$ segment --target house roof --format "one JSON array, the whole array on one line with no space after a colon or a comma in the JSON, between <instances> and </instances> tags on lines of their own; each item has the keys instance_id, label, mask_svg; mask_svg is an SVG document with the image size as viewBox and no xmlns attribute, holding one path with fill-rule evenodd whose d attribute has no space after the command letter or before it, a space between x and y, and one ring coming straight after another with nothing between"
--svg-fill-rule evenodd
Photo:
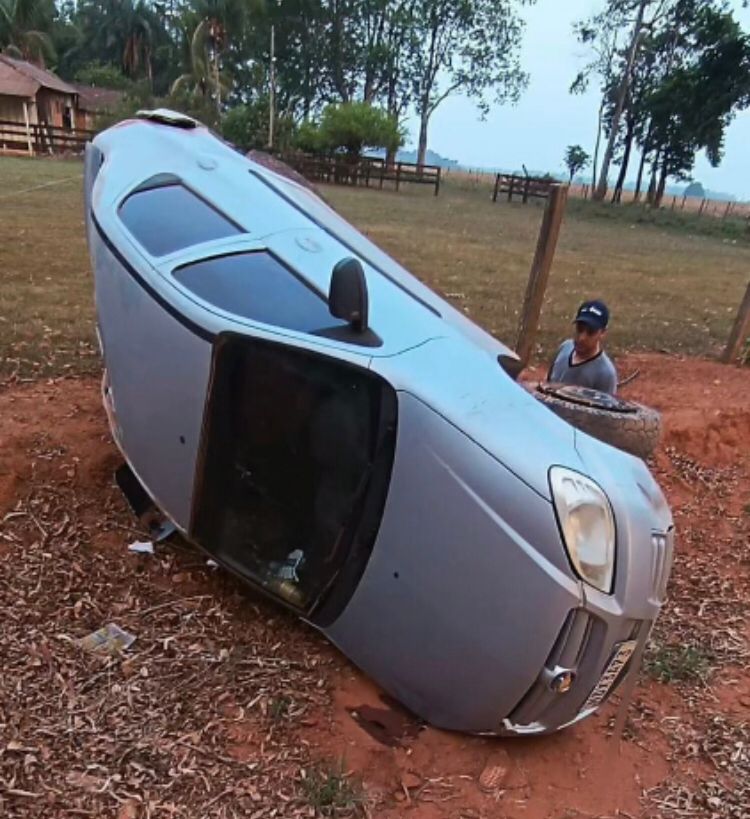
<instances>
[{"instance_id":1,"label":"house roof","mask_svg":"<svg viewBox=\"0 0 750 819\"><path fill-rule=\"evenodd\" d=\"M33 97L40 86L38 83L17 71L10 65L6 64L0 57L0 95L14 96L27 98Z\"/></svg>"},{"instance_id":2,"label":"house roof","mask_svg":"<svg viewBox=\"0 0 750 819\"><path fill-rule=\"evenodd\" d=\"M77 92L75 88L62 80L52 72L22 60L18 60L4 55L0 55L0 94L29 97L34 96L40 87L66 94L76 94Z\"/></svg>"},{"instance_id":3,"label":"house roof","mask_svg":"<svg viewBox=\"0 0 750 819\"><path fill-rule=\"evenodd\" d=\"M83 84L72 84L79 97L79 103L78 107L82 110L93 112L98 112L109 111L115 108L121 101L124 95L123 91L112 89L90 86Z\"/></svg>"}]
</instances>

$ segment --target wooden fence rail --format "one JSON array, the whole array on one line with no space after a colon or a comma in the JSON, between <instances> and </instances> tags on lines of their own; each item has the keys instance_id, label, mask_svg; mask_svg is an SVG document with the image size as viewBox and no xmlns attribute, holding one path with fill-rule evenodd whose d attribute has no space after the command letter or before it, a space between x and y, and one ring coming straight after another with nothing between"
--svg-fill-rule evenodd
<instances>
[{"instance_id":1,"label":"wooden fence rail","mask_svg":"<svg viewBox=\"0 0 750 819\"><path fill-rule=\"evenodd\" d=\"M402 184L424 184L433 186L435 197L439 194L442 170L439 166L425 165L421 167L412 163L398 162L388 165L385 160L377 157L364 157L354 160L344 156L313 156L306 154L290 153L281 155L280 159L292 167L310 181L336 184L384 188L385 181L395 183L395 190L399 190Z\"/></svg>"},{"instance_id":2,"label":"wooden fence rail","mask_svg":"<svg viewBox=\"0 0 750 819\"><path fill-rule=\"evenodd\" d=\"M24 152L31 154L70 152L83 152L85 144L98 132L84 129L70 129L51 125L34 123L27 125L21 122L0 120L0 149Z\"/></svg>"},{"instance_id":3,"label":"wooden fence rail","mask_svg":"<svg viewBox=\"0 0 750 819\"><path fill-rule=\"evenodd\" d=\"M493 195L493 202L497 202L498 197L502 194L507 194L507 198L510 203L514 196L520 196L525 205L529 198L537 198L548 199L552 186L560 184L557 180L526 176L521 176L497 173Z\"/></svg>"}]
</instances>

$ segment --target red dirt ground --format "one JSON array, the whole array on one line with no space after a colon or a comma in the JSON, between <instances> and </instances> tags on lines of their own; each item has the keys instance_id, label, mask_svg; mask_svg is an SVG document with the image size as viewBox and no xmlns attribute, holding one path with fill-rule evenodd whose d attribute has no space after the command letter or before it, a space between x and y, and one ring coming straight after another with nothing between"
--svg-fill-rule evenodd
<instances>
[{"instance_id":1,"label":"red dirt ground","mask_svg":"<svg viewBox=\"0 0 750 819\"><path fill-rule=\"evenodd\" d=\"M679 624L698 602L707 627L715 628L710 599L701 600L701 584L690 567L708 551L715 557L717 583L731 583L741 599L735 610L734 649L719 650L710 684L659 684L644 674L635 695L623 740L609 736L618 706L610 704L589 721L549 738L501 741L457 735L417 726L384 699L377 688L307 627L282 618L292 660L300 644L320 654L321 697L287 725L290 741L316 759L341 759L348 772L361 781L368 799L367 815L387 819L404 816L414 819L563 819L750 816L750 806L697 802L696 812L674 813L667 794L679 784L698 793L700 782L725 777L724 787L740 793L731 766L718 773L707 754L686 752L681 738L703 730L705 715L721 716L745 727L750 721L750 598L750 372L708 361L636 354L617 362L622 376L640 368L642 374L622 391L624 396L652 405L663 413L664 437L653 467L671 502L678 527L678 557L674 574L674 598L664 635L676 643L684 639ZM117 514L125 528L104 530L87 545L127 571L134 560L125 547L134 537L111 477L119 457L109 437L95 380L58 380L6 388L0 395L0 525L39 482L65 481L84 501L81 514L91 515L98 505ZM157 585L174 587L183 595L236 595L235 585L218 582L216 574L195 568L196 555L151 562L148 575ZM262 756L267 735L265 723L239 718L230 698L225 708L231 726L222 735L227 756L244 764ZM392 737L405 727L413 734L389 745L375 739L356 722L353 714L381 717ZM9 783L0 776L0 814L11 816L69 816L64 806L14 809L15 802L3 803L3 787ZM508 770L495 792L482 791L478 779L487 764L500 764ZM0 581L11 572L19 538L0 539ZM97 803L97 816L141 817L139 799L134 797L131 813L124 814L121 802ZM220 798L174 814L193 817L236 815L217 812ZM277 610L263 602L244 602L244 617L274 618ZM12 703L0 701L0 775L5 743L3 713L13 713ZM278 816L293 815L281 808Z\"/></svg>"}]
</instances>

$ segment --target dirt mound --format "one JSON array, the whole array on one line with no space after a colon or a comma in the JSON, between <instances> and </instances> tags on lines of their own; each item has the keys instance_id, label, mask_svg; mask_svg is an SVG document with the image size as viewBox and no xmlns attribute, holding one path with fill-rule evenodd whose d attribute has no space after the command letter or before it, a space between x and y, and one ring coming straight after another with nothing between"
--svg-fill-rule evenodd
<instances>
[{"instance_id":1,"label":"dirt mound","mask_svg":"<svg viewBox=\"0 0 750 819\"><path fill-rule=\"evenodd\" d=\"M631 355L617 362L622 376L640 370L639 377L621 391L623 396L652 406L662 413L664 430L663 447L672 447L709 465L722 466L750 459L750 369L725 366L701 359L683 359L653 355Z\"/></svg>"},{"instance_id":2,"label":"dirt mound","mask_svg":"<svg viewBox=\"0 0 750 819\"><path fill-rule=\"evenodd\" d=\"M369 816L392 819L406 815L419 819L579 819L597 817L744 816L746 754L727 755L716 744L724 734L732 748L748 747L744 731L750 717L750 372L706 362L654 356L629 356L617 362L623 376L638 368L642 375L624 390L624 396L657 407L663 414L665 436L653 467L672 504L678 528L678 550L669 606L660 621L645 675L631 707L624 742L609 739L616 703L577 727L543 739L503 741L452 735L421 725L382 697L382 693L309 628L258 600L184 543L158 546L154 557L130 555L127 544L143 536L114 486L112 474L120 459L108 435L96 380L61 380L0 391L0 618L0 815L12 817L142 817L311 816L338 803L338 816L355 815L364 796ZM138 638L124 659L82 653L76 640L112 621Z\"/></svg>"}]
</instances>

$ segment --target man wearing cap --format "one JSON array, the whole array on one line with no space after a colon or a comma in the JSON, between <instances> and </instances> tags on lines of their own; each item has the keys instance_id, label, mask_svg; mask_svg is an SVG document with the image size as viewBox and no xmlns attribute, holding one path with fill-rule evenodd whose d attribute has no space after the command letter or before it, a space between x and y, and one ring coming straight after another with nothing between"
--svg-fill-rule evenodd
<instances>
[{"instance_id":1,"label":"man wearing cap","mask_svg":"<svg viewBox=\"0 0 750 819\"><path fill-rule=\"evenodd\" d=\"M582 303L574 320L575 328L574 338L563 342L549 371L547 381L585 387L614 395L617 388L617 375L614 365L603 350L603 344L609 321L609 311L605 303L597 299Z\"/></svg>"}]
</instances>

